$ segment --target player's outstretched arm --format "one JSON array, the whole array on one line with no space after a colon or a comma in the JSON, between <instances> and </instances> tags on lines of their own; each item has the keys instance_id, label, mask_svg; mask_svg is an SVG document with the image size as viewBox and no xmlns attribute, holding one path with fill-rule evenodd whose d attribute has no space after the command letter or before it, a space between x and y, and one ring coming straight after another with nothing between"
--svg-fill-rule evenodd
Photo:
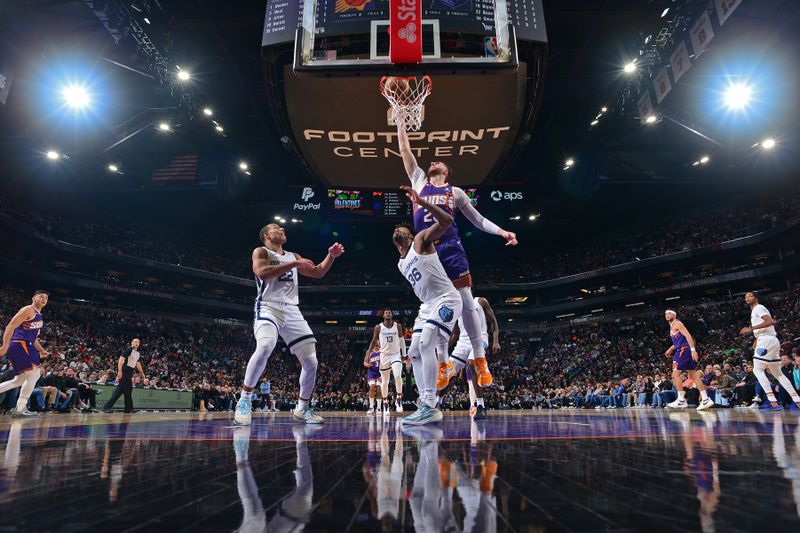
<instances>
[{"instance_id":1,"label":"player's outstretched arm","mask_svg":"<svg viewBox=\"0 0 800 533\"><path fill-rule=\"evenodd\" d=\"M422 253L433 247L432 243L438 239L449 229L453 222L453 217L439 207L431 204L419 196L419 193L412 188L407 186L401 186L410 200L430 212L435 220L434 224L418 233L415 237L414 242L415 252Z\"/></svg>"},{"instance_id":2,"label":"player's outstretched arm","mask_svg":"<svg viewBox=\"0 0 800 533\"><path fill-rule=\"evenodd\" d=\"M309 267L298 267L298 272L305 276L318 279L324 277L331 267L336 258L344 253L344 246L337 242L328 248L328 253L321 263L315 265L308 260L302 259L298 254L294 254L299 261L307 261L312 265Z\"/></svg>"},{"instance_id":3,"label":"player's outstretched arm","mask_svg":"<svg viewBox=\"0 0 800 533\"><path fill-rule=\"evenodd\" d=\"M254 275L260 279L264 280L279 276L295 268L311 267L314 264L308 260L298 260L291 262L274 265L270 265L268 253L262 246L254 250L252 254L252 268Z\"/></svg>"},{"instance_id":4,"label":"player's outstretched arm","mask_svg":"<svg viewBox=\"0 0 800 533\"><path fill-rule=\"evenodd\" d=\"M3 335L2 344L0 347L0 357L5 356L10 346L10 345L14 330L27 320L32 320L35 316L35 311L32 306L28 305L20 309L11 320L6 327Z\"/></svg>"},{"instance_id":5,"label":"player's outstretched arm","mask_svg":"<svg viewBox=\"0 0 800 533\"><path fill-rule=\"evenodd\" d=\"M506 246L514 246L518 244L517 238L515 233L502 229L491 221L481 215L471 203L465 192L460 187L453 187L455 205L474 226L489 234L498 235L507 240Z\"/></svg>"},{"instance_id":6,"label":"player's outstretched arm","mask_svg":"<svg viewBox=\"0 0 800 533\"><path fill-rule=\"evenodd\" d=\"M402 122L398 122L397 126L398 140L398 146L403 161L404 167L409 178L411 179L419 165L411 149L405 126Z\"/></svg>"}]
</instances>

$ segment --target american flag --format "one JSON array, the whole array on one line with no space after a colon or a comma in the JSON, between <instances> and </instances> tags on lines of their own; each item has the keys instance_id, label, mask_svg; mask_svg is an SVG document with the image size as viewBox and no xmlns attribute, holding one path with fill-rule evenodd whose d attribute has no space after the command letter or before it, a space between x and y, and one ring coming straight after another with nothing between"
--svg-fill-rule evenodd
<instances>
[{"instance_id":1,"label":"american flag","mask_svg":"<svg viewBox=\"0 0 800 533\"><path fill-rule=\"evenodd\" d=\"M165 168L156 169L152 175L152 181L190 181L195 180L197 176L198 160L198 155L180 155L172 157L168 166Z\"/></svg>"}]
</instances>

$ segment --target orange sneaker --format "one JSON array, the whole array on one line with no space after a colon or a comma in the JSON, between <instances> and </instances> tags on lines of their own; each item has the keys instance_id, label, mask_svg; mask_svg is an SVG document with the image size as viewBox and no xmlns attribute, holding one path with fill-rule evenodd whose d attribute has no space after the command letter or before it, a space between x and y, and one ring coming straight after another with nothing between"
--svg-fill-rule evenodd
<instances>
[{"instance_id":1,"label":"orange sneaker","mask_svg":"<svg viewBox=\"0 0 800 533\"><path fill-rule=\"evenodd\" d=\"M450 362L446 363L439 363L439 369L437 379L437 390L441 390L447 387L451 378L455 372L455 368L454 363Z\"/></svg>"},{"instance_id":2,"label":"orange sneaker","mask_svg":"<svg viewBox=\"0 0 800 533\"><path fill-rule=\"evenodd\" d=\"M474 361L475 366L478 373L477 379L478 383L481 387L487 387L491 385L493 381L493 377L489 370L486 358L475 358Z\"/></svg>"}]
</instances>

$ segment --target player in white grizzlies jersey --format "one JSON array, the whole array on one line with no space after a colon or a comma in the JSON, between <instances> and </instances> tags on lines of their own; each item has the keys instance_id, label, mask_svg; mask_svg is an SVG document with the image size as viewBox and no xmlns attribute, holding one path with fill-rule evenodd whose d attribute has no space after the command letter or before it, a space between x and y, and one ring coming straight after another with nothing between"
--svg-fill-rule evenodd
<instances>
[{"instance_id":1,"label":"player in white grizzlies jersey","mask_svg":"<svg viewBox=\"0 0 800 533\"><path fill-rule=\"evenodd\" d=\"M476 421L486 419L483 390L478 384L478 375L474 362L475 357L472 343L463 323L463 316L458 321L451 340L458 339L450 356L450 360L447 366L446 381L439 389L438 393L440 398L445 394L450 378L466 366L466 376L469 390L470 404L470 412ZM486 353L496 353L500 351L499 336L499 326L495 315L488 301L481 297L476 297L475 302L478 314L482 342ZM490 347L489 340L490 333L492 338L492 342Z\"/></svg>"},{"instance_id":2,"label":"player in white grizzlies jersey","mask_svg":"<svg viewBox=\"0 0 800 533\"><path fill-rule=\"evenodd\" d=\"M374 327L371 346L379 342L381 356L380 361L381 390L383 401L383 408L384 414L389 412L389 398L388 394L390 372L394 378L396 397L395 406L397 412L402 412L402 360L407 358L406 347L402 325L398 322L393 320L393 311L386 309L383 314L384 321Z\"/></svg>"},{"instance_id":3,"label":"player in white grizzlies jersey","mask_svg":"<svg viewBox=\"0 0 800 533\"><path fill-rule=\"evenodd\" d=\"M294 253L284 251L283 246L287 240L283 229L280 225L272 223L260 229L259 236L264 245L255 249L252 254L252 269L256 279L257 296L255 304L254 332L256 340L256 349L248 361L241 396L235 411L234 424L247 426L251 421L251 394L265 369L268 360L276 345L279 334L291 352L297 357L301 365L299 400L293 414L295 419L308 423L322 423L323 419L312 410L309 405L315 382L317 363L314 336L298 307L298 274L314 278L322 278L328 271L337 257L344 253L342 244L334 243L328 250L328 254L322 262L317 264Z\"/></svg>"},{"instance_id":4,"label":"player in white grizzlies jersey","mask_svg":"<svg viewBox=\"0 0 800 533\"><path fill-rule=\"evenodd\" d=\"M400 255L398 267L402 275L412 286L415 293L422 303L414 325L414 330L419 330L420 334L413 338L409 353L421 400L419 407L413 414L403 419L404 424L420 425L441 420L442 414L437 407L436 387L438 364L436 347L444 336L445 344L462 310L461 297L448 277L437 254L433 244L452 224L452 217L439 207L430 204L411 188L403 186L408 198L430 212L436 222L414 235L409 227L399 226L393 231L393 241ZM447 358L447 353L440 353L440 357Z\"/></svg>"},{"instance_id":5,"label":"player in white grizzlies jersey","mask_svg":"<svg viewBox=\"0 0 800 533\"><path fill-rule=\"evenodd\" d=\"M800 397L791 382L781 371L780 348L780 343L774 326L775 322L764 305L759 304L757 294L748 291L745 295L745 301L751 309L751 326L741 328L740 334L753 334L755 338L753 346L754 350L754 373L764 391L767 396L768 402L761 408L767 410L782 410L783 408L777 400L765 371L769 370L772 375L789 394L793 402L791 406L791 410L800 410Z\"/></svg>"}]
</instances>

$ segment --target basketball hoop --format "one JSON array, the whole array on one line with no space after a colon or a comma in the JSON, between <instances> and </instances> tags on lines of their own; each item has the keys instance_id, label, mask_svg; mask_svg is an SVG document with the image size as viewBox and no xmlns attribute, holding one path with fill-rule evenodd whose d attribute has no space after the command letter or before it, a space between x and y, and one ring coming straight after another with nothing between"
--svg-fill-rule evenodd
<instances>
[{"instance_id":1,"label":"basketball hoop","mask_svg":"<svg viewBox=\"0 0 800 533\"><path fill-rule=\"evenodd\" d=\"M380 79L379 86L381 94L385 97L392 107L392 119L397 124L404 124L407 131L417 131L421 128L423 117L423 104L426 98L430 95L432 86L431 78L427 75L420 78L412 77L395 77L385 76Z\"/></svg>"}]
</instances>

